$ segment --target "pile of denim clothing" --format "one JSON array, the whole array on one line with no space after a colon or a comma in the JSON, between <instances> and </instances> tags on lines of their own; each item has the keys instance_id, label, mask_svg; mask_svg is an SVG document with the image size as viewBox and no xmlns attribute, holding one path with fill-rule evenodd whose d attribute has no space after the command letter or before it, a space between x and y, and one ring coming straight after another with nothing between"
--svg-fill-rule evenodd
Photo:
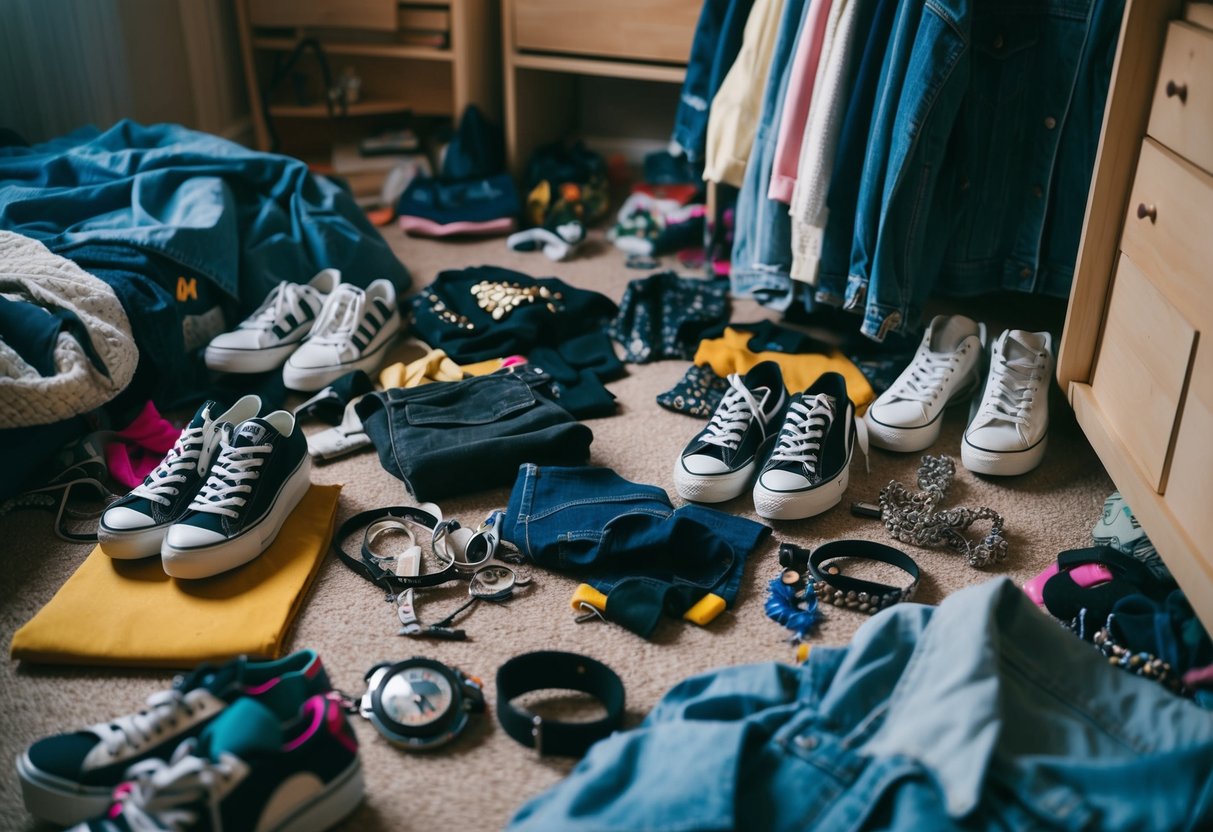
<instances>
[{"instance_id":1,"label":"pile of denim clothing","mask_svg":"<svg viewBox=\"0 0 1213 832\"><path fill-rule=\"evenodd\" d=\"M693 158L702 153L706 180L738 187L731 277L733 291L780 310L826 304L862 314L861 332L874 340L918 329L924 304L933 293L968 296L1004 290L1068 296L1124 4L1123 0L1053 0L1013 5L986 0L715 0L705 5L693 46L672 143ZM733 61L721 77L722 61Z\"/></svg>"}]
</instances>

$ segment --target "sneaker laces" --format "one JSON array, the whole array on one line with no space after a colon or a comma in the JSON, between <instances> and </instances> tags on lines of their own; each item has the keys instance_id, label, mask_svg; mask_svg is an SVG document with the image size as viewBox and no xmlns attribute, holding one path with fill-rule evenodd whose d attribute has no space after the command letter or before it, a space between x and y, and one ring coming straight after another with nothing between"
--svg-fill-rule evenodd
<instances>
[{"instance_id":1,"label":"sneaker laces","mask_svg":"<svg viewBox=\"0 0 1213 832\"><path fill-rule=\"evenodd\" d=\"M802 400L790 404L779 438L770 458L773 462L795 462L804 464L812 474L817 472L822 439L835 415L835 403L833 397L825 394L817 394L808 405Z\"/></svg>"},{"instance_id":2,"label":"sneaker laces","mask_svg":"<svg viewBox=\"0 0 1213 832\"><path fill-rule=\"evenodd\" d=\"M737 373L728 375L729 388L713 414L703 434L700 438L702 442L715 445L732 450L738 447L743 433L751 421L756 421L765 439L765 428L759 415L761 407L754 395L745 385Z\"/></svg>"},{"instance_id":3,"label":"sneaker laces","mask_svg":"<svg viewBox=\"0 0 1213 832\"><path fill-rule=\"evenodd\" d=\"M273 444L233 446L225 435L222 441L222 449L206 481L189 506L190 510L223 515L235 519L248 499L246 495L252 492L252 482L259 478L259 469L265 462L267 454L273 450Z\"/></svg>"},{"instance_id":4,"label":"sneaker laces","mask_svg":"<svg viewBox=\"0 0 1213 832\"><path fill-rule=\"evenodd\" d=\"M146 701L146 707L136 713L119 717L113 721L95 726L90 729L98 735L108 754L112 757L117 755L124 746L137 750L158 739L160 734L167 728L173 728L181 717L192 718L198 703L177 687L152 694Z\"/></svg>"},{"instance_id":5,"label":"sneaker laces","mask_svg":"<svg viewBox=\"0 0 1213 832\"><path fill-rule=\"evenodd\" d=\"M989 384L974 424L979 427L1001 421L1020 426L1027 424L1035 393L1031 383L1037 379L1036 371L1044 366L1045 353L1034 351L1029 355L1008 360L1000 350L996 355L991 367Z\"/></svg>"},{"instance_id":6,"label":"sneaker laces","mask_svg":"<svg viewBox=\"0 0 1213 832\"><path fill-rule=\"evenodd\" d=\"M309 342L340 346L347 346L360 321L366 295L361 289L343 283L329 296L310 334Z\"/></svg>"},{"instance_id":7,"label":"sneaker laces","mask_svg":"<svg viewBox=\"0 0 1213 832\"><path fill-rule=\"evenodd\" d=\"M953 369L958 354L955 352L939 353L924 349L916 355L903 377L899 379L892 395L900 399L928 403L937 397L944 381Z\"/></svg>"},{"instance_id":8,"label":"sneaker laces","mask_svg":"<svg viewBox=\"0 0 1213 832\"><path fill-rule=\"evenodd\" d=\"M129 779L117 787L107 817L111 819L123 818L133 832L163 832L167 830L185 830L195 828L198 820L197 804L205 800L208 805L214 802L216 786L230 780L236 773L241 764L234 755L222 754L218 763L195 755L196 740L188 740L177 747L169 761L152 758L132 765L125 774Z\"/></svg>"},{"instance_id":9,"label":"sneaker laces","mask_svg":"<svg viewBox=\"0 0 1213 832\"><path fill-rule=\"evenodd\" d=\"M240 323L238 328L265 331L271 330L274 326L283 321L288 314L293 315L296 321L301 322L308 316L300 300L307 293L316 292L311 286L297 284L281 281L272 291L260 308L244 321Z\"/></svg>"},{"instance_id":10,"label":"sneaker laces","mask_svg":"<svg viewBox=\"0 0 1213 832\"><path fill-rule=\"evenodd\" d=\"M142 482L132 490L131 494L167 506L178 493L181 485L187 481L187 475L191 470L204 471L212 455L218 432L208 439L206 434L207 428L206 424L195 427L187 427L179 436L165 457Z\"/></svg>"}]
</instances>

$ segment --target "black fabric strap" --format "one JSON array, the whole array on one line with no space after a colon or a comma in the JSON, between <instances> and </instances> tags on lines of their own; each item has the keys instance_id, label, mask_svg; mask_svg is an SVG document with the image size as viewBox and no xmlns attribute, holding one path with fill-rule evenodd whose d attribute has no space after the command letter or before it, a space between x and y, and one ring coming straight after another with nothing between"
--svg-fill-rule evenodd
<instances>
[{"instance_id":1,"label":"black fabric strap","mask_svg":"<svg viewBox=\"0 0 1213 832\"><path fill-rule=\"evenodd\" d=\"M822 545L811 554L808 564L810 574L814 581L814 590L820 600L842 607L852 608L864 613L874 613L898 602L911 600L916 591L920 577L919 567L909 555L885 544L861 540L839 540ZM909 574L912 580L908 587L902 588L821 570L822 564L843 557L859 558L882 562L895 566Z\"/></svg>"},{"instance_id":2,"label":"black fabric strap","mask_svg":"<svg viewBox=\"0 0 1213 832\"><path fill-rule=\"evenodd\" d=\"M538 651L517 656L501 666L496 677L498 718L506 733L523 745L536 749L541 754L581 757L593 743L608 736L621 726L625 705L625 689L620 677L603 663L582 655L557 651ZM512 705L510 701L523 694L542 689L568 689L587 693L600 701L606 710L604 718L591 722L563 722L547 719Z\"/></svg>"},{"instance_id":3,"label":"black fabric strap","mask_svg":"<svg viewBox=\"0 0 1213 832\"><path fill-rule=\"evenodd\" d=\"M419 508L403 506L374 509L354 515L343 523L332 540L331 548L335 555L350 569L373 583L395 590L436 586L455 579L458 575L452 563L441 571L409 578L401 577L383 569L371 559L365 544L361 557L356 558L345 551L341 545L342 541L378 520L389 518L412 520L432 530L439 523L435 516Z\"/></svg>"}]
</instances>

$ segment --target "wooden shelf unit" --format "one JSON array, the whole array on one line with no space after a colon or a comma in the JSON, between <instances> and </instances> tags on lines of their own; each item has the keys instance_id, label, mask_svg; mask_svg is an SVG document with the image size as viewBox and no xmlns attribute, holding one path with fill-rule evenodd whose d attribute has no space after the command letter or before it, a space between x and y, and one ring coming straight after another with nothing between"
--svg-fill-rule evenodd
<instances>
[{"instance_id":1,"label":"wooden shelf unit","mask_svg":"<svg viewBox=\"0 0 1213 832\"><path fill-rule=\"evenodd\" d=\"M268 109L280 141L280 151L301 155L318 154L323 143L372 133L378 122L411 112L421 116L458 116L468 104L477 104L491 120L500 120L501 102L499 71L499 3L495 0L297 0L234 0L256 146L270 150L271 136L263 110L263 96L274 56L291 52L304 37L315 37L323 48L331 74L338 78L345 67L351 67L362 81L360 100L349 105L342 116L331 118L323 100L303 103L292 101L288 90L276 90ZM446 48L392 42L401 35L396 22L409 9L439 7L450 17ZM304 56L300 72L314 72L315 61ZM317 133L317 120L333 122ZM309 120L307 128L290 123L295 119Z\"/></svg>"}]
</instances>

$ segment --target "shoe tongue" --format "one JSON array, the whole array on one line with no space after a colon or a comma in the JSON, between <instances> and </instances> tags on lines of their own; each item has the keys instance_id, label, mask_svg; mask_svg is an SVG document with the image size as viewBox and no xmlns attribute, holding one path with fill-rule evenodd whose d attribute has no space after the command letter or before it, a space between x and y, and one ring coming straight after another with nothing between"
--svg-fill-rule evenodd
<instances>
[{"instance_id":1,"label":"shoe tongue","mask_svg":"<svg viewBox=\"0 0 1213 832\"><path fill-rule=\"evenodd\" d=\"M215 400L207 400L199 407L189 425L192 428L199 428L204 427L208 420L212 419L221 413L222 409Z\"/></svg>"},{"instance_id":2,"label":"shoe tongue","mask_svg":"<svg viewBox=\"0 0 1213 832\"><path fill-rule=\"evenodd\" d=\"M235 430L232 436L231 443L233 447L244 447L265 444L274 440L280 433L267 421L260 418L253 418L241 423Z\"/></svg>"},{"instance_id":3,"label":"shoe tongue","mask_svg":"<svg viewBox=\"0 0 1213 832\"><path fill-rule=\"evenodd\" d=\"M222 753L228 753L244 759L280 750L283 742L282 733L278 720L270 710L250 697L243 697L224 710L202 733L199 744L201 753L213 760L217 760Z\"/></svg>"},{"instance_id":4,"label":"shoe tongue","mask_svg":"<svg viewBox=\"0 0 1213 832\"><path fill-rule=\"evenodd\" d=\"M771 393L770 387L761 386L750 389L760 409L765 409L765 406Z\"/></svg>"}]
</instances>

